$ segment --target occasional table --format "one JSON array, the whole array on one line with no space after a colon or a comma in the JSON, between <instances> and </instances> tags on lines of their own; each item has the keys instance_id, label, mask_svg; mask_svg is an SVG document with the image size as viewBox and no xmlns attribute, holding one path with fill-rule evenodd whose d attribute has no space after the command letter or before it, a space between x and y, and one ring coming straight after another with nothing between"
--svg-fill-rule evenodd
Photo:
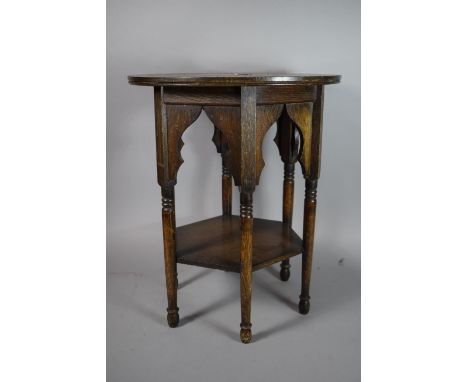
<instances>
[{"instance_id":1,"label":"occasional table","mask_svg":"<svg viewBox=\"0 0 468 382\"><path fill-rule=\"evenodd\" d=\"M251 342L251 308L252 272L281 262L280 278L286 282L290 276L289 258L302 253L302 282L298 309L301 314L308 314L310 306L309 288L311 276L318 179L320 170L321 136L325 85L339 83L339 75L279 74L176 74L136 75L127 77L130 84L153 87L155 112L157 179L161 189L165 272L168 304L167 320L170 327L177 327L179 320L177 297L177 263L240 273L241 324L240 338L243 343ZM197 120L203 109L214 126L213 141L222 158L222 215L176 228L174 188L176 184L178 170L183 161L180 154L183 132ZM252 194L259 183L264 163L262 155L262 142L267 131L276 121L277 125L275 141L284 166L282 222L253 218ZM294 164L299 161L305 181L305 194L302 240L292 229L294 179ZM240 192L240 216L232 214L232 179Z\"/></svg>"}]
</instances>

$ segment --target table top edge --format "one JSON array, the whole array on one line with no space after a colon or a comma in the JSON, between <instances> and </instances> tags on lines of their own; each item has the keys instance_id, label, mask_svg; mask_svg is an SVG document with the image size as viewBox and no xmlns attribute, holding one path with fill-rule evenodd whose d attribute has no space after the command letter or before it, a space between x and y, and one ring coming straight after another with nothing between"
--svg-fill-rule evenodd
<instances>
[{"instance_id":1,"label":"table top edge","mask_svg":"<svg viewBox=\"0 0 468 382\"><path fill-rule=\"evenodd\" d=\"M341 81L341 75L335 75L293 74L247 74L243 75L239 74L155 74L153 75L144 74L140 75L128 75L128 82L133 85L148 86L250 86L273 85L323 85L336 84Z\"/></svg>"}]
</instances>

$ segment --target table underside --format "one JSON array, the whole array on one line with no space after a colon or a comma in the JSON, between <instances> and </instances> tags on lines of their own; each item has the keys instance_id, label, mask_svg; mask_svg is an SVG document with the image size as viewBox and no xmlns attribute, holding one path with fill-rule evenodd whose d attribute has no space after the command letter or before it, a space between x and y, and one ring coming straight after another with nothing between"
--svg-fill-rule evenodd
<instances>
[{"instance_id":1,"label":"table underside","mask_svg":"<svg viewBox=\"0 0 468 382\"><path fill-rule=\"evenodd\" d=\"M176 228L177 245L176 258L178 263L235 272L240 272L241 237L239 216L233 216L223 215ZM255 218L253 222L253 242L252 271L258 270L296 255L302 252L302 239L291 229L285 228L282 222Z\"/></svg>"}]
</instances>

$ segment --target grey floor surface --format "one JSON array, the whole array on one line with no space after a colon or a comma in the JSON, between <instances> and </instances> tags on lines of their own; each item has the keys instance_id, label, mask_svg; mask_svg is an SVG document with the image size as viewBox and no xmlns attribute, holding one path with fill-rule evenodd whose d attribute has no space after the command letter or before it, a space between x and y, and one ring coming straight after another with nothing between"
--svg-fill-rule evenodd
<instances>
[{"instance_id":1,"label":"grey floor surface","mask_svg":"<svg viewBox=\"0 0 468 382\"><path fill-rule=\"evenodd\" d=\"M359 248L335 248L333 243L316 242L311 291L311 312L306 316L299 315L296 308L300 289L300 256L293 257L291 278L287 283L279 280L279 265L255 272L253 278L252 317L253 343L246 345L239 342L240 307L238 274L183 265L179 265L179 290L180 326L175 329L168 328L165 317L166 297L160 225L155 224L108 233L107 296L107 380L111 382L184 382L279 381L356 382L360 380L360 273Z\"/></svg>"}]
</instances>

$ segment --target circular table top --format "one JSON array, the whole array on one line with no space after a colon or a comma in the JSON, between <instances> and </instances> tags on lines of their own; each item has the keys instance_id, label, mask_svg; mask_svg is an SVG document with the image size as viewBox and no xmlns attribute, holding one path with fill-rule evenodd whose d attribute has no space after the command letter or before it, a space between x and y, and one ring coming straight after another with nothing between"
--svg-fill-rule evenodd
<instances>
[{"instance_id":1,"label":"circular table top","mask_svg":"<svg viewBox=\"0 0 468 382\"><path fill-rule=\"evenodd\" d=\"M132 75L128 76L129 83L134 85L149 86L166 86L170 85L177 86L248 86L271 85L280 85L284 84L295 85L320 85L335 84L340 82L341 76L337 75L301 74L271 73L225 73L219 74L213 73L207 74L193 73L195 74L180 73L175 74L162 74Z\"/></svg>"}]
</instances>

